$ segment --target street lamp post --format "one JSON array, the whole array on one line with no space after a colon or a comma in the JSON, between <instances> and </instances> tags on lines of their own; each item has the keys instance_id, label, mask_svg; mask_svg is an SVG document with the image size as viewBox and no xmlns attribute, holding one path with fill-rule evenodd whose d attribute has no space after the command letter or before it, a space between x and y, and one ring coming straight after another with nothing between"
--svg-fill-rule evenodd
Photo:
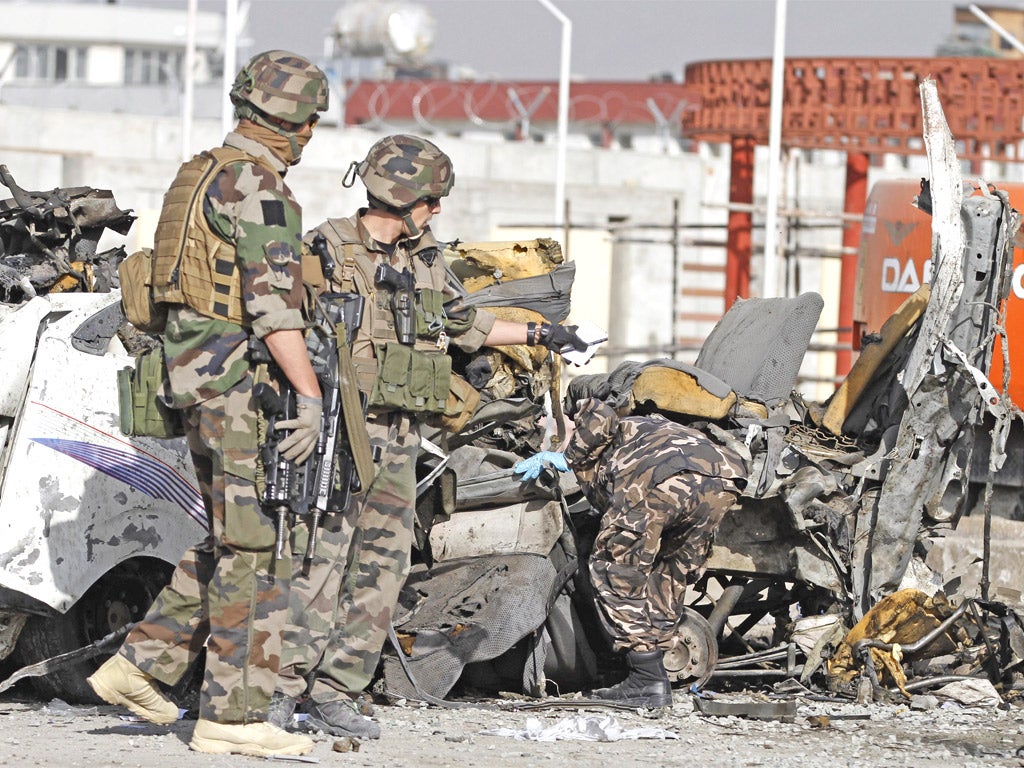
<instances>
[{"instance_id":1,"label":"street lamp post","mask_svg":"<svg viewBox=\"0 0 1024 768\"><path fill-rule=\"evenodd\" d=\"M556 156L555 200L554 220L557 226L562 226L564 217L565 199L566 153L568 114L572 24L571 20L549 0L537 0L558 19L562 26L557 127L558 134Z\"/></svg>"}]
</instances>

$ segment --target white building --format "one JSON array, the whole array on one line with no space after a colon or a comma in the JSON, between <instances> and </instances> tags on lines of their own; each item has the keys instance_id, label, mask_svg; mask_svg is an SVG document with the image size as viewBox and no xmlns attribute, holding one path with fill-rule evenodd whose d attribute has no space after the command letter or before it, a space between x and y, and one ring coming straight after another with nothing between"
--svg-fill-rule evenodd
<instances>
[{"instance_id":1,"label":"white building","mask_svg":"<svg viewBox=\"0 0 1024 768\"><path fill-rule=\"evenodd\" d=\"M181 9L128 7L111 4L9 1L0 3L0 97L5 103L92 110L101 102L105 111L179 115L188 29L188 15ZM193 70L197 93L197 114L219 114L225 19L220 13L197 13L195 28L196 61Z\"/></svg>"}]
</instances>

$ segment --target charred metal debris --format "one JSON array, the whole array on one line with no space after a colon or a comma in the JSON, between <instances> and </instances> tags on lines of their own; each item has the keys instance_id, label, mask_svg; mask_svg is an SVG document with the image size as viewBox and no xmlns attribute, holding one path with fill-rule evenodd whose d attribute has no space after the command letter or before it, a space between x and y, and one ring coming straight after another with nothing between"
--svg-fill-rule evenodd
<instances>
[{"instance_id":1,"label":"charred metal debris","mask_svg":"<svg viewBox=\"0 0 1024 768\"><path fill-rule=\"evenodd\" d=\"M117 285L116 266L125 255L123 246L97 253L98 243L105 228L124 236L136 218L131 213L118 208L110 191L85 187L57 188L47 192L27 192L14 180L6 166L0 165L0 180L12 195L11 199L0 201L0 302L15 304L52 291L106 292Z\"/></svg>"},{"instance_id":2,"label":"charred metal debris","mask_svg":"<svg viewBox=\"0 0 1024 768\"><path fill-rule=\"evenodd\" d=\"M931 174L915 202L933 217L933 277L866 344L852 372L825 403L806 402L793 388L822 304L820 295L738 301L715 327L692 366L667 359L623 364L610 373L588 376L591 391L634 413L655 411L698 428L744 455L749 469L745 493L722 522L706 573L689 587L692 598L664 660L671 679L692 692L766 686L772 695L851 700L906 700L918 691L961 685L1006 702L1016 698L1024 680L1024 606L1018 596L995 596L989 577L991 490L1006 455L1006 439L1021 414L986 378L995 336L1001 335L1019 216L1001 190L964 183L933 85L924 94ZM422 460L421 473L432 478L421 496L419 563L409 580L395 619L396 643L384 661L376 690L387 697L430 701L511 692L543 699L532 706L582 705L581 693L624 676L596 620L585 563L597 528L596 515L570 478L552 473L524 491L510 466L534 451L540 408L529 359L499 356L509 397L527 405L519 414L509 413L509 399L486 397L479 415L494 409L495 419L475 422ZM986 521L981 579L975 593L956 575L938 572L926 562L934 543L957 528L970 498L979 498ZM488 291L501 293L507 262L476 260L473 267L498 277Z\"/></svg>"}]
</instances>

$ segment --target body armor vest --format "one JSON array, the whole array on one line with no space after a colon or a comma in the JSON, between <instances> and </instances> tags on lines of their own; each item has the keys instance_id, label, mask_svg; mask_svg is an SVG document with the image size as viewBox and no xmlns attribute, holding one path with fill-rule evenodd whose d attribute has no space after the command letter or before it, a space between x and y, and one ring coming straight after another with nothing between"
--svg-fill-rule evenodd
<instances>
[{"instance_id":1,"label":"body armor vest","mask_svg":"<svg viewBox=\"0 0 1024 768\"><path fill-rule=\"evenodd\" d=\"M185 304L207 317L247 325L242 298L241 274L237 268L235 245L223 240L210 228L203 210L203 201L207 189L217 175L229 164L242 161L258 164L276 172L268 163L238 149L221 147L201 153L182 165L165 196L155 236L152 289L154 302Z\"/></svg>"},{"instance_id":2,"label":"body armor vest","mask_svg":"<svg viewBox=\"0 0 1024 768\"><path fill-rule=\"evenodd\" d=\"M376 350L389 343L398 344L390 302L391 294L387 289L376 285L374 278L377 263L361 244L359 233L348 219L331 219L319 228L327 240L336 261L333 283L340 291L358 293L366 298L367 305L360 328L352 347L352 357L360 388L369 393L378 374L378 362ZM431 267L415 255L404 252L408 256L396 268L407 267L413 272L418 298L415 305L417 333L413 348L421 352L445 354L439 342L443 329L443 292L445 275L443 267Z\"/></svg>"}]
</instances>

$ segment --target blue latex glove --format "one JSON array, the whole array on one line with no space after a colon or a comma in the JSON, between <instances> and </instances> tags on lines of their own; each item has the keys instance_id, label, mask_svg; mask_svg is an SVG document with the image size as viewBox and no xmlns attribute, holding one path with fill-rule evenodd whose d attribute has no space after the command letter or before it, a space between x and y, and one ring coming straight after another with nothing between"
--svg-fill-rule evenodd
<instances>
[{"instance_id":1,"label":"blue latex glove","mask_svg":"<svg viewBox=\"0 0 1024 768\"><path fill-rule=\"evenodd\" d=\"M540 451L529 458L516 463L513 468L513 472L523 474L522 481L535 480L540 474L546 463L559 471L566 472L569 468L562 452Z\"/></svg>"}]
</instances>

